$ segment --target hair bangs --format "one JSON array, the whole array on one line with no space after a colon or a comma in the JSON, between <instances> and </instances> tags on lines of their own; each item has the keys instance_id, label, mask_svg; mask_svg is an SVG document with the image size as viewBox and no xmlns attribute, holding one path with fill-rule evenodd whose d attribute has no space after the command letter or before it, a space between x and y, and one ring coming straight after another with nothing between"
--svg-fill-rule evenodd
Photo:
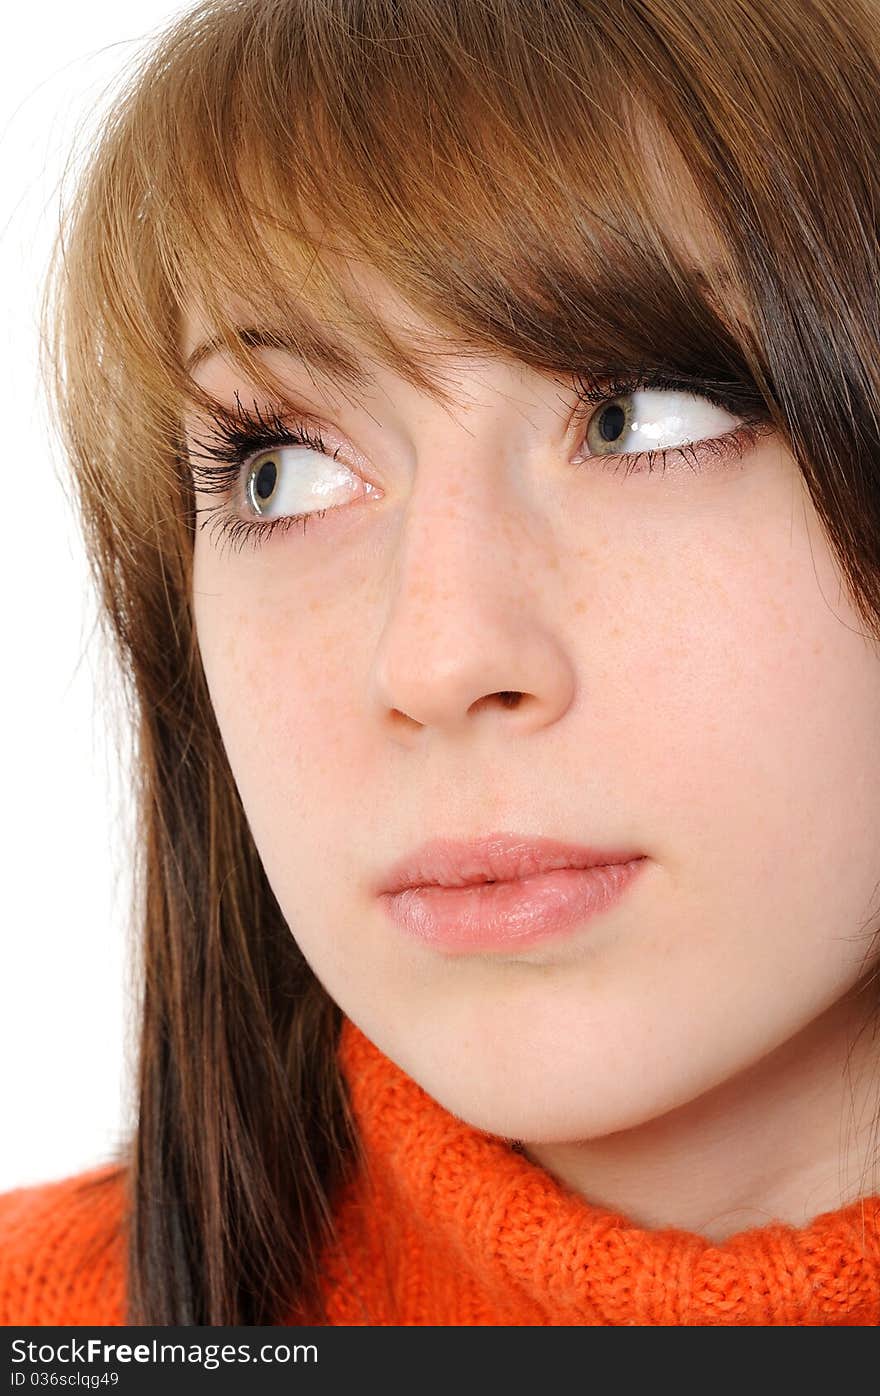
<instances>
[{"instance_id":1,"label":"hair bangs","mask_svg":"<svg viewBox=\"0 0 880 1396\"><path fill-rule=\"evenodd\" d=\"M597 378L646 364L686 377L751 382L730 300L745 300L721 241L658 114L620 83L621 58L612 44L590 43L587 26L554 21L538 54L515 25L502 52L492 54L490 28L478 12L456 13L456 35L438 15L428 43L420 42L409 12L382 17L382 5L366 8L357 35L333 27L333 5L303 6L298 26L273 24L271 7L246 9L248 24L188 28L184 51L172 42L140 146L148 160L151 233L177 309L197 307L206 343L226 354L248 379L281 400L284 386L256 350L277 345L341 387L365 387L375 360L424 392L445 398L443 370L448 360L493 354L512 356L541 372ZM351 275L359 266L375 274L431 325L394 326ZM181 395L207 405L205 392L192 378L192 356L180 352L169 366ZM656 194L673 169L679 203ZM492 55L496 81L487 88L485 66ZM699 224L707 233L700 247L688 231ZM201 41L211 45L211 61L198 51ZM397 42L381 43L383 23Z\"/></svg>"}]
</instances>

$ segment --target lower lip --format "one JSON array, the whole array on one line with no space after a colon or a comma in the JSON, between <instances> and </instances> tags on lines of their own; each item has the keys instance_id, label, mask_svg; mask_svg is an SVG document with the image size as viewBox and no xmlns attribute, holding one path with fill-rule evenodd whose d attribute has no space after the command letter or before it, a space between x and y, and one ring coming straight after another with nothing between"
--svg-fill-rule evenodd
<instances>
[{"instance_id":1,"label":"lower lip","mask_svg":"<svg viewBox=\"0 0 880 1396\"><path fill-rule=\"evenodd\" d=\"M638 858L626 863L598 866L588 869L560 869L509 882L482 883L459 887L420 886L380 897L393 920L410 937L443 949L462 952L519 949L573 930L611 907L635 878L646 859Z\"/></svg>"}]
</instances>

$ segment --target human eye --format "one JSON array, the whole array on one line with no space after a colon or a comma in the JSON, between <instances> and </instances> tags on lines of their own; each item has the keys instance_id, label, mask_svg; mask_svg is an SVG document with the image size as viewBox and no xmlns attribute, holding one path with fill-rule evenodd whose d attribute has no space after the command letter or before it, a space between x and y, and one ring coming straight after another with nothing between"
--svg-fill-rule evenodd
<instances>
[{"instance_id":1,"label":"human eye","mask_svg":"<svg viewBox=\"0 0 880 1396\"><path fill-rule=\"evenodd\" d=\"M577 378L575 390L579 401L578 418L586 423L582 452L575 461L578 466L603 457L614 462L614 474L622 467L625 475L667 471L670 463L687 463L695 472L706 468L709 463L738 457L773 427L770 414L762 400L744 393L742 386L675 377L664 373L640 370L624 376Z\"/></svg>"},{"instance_id":2,"label":"human eye","mask_svg":"<svg viewBox=\"0 0 880 1396\"><path fill-rule=\"evenodd\" d=\"M221 503L196 509L196 514L206 514L199 527L209 526L212 542L222 539L239 552L246 545L256 548L275 532L285 532L298 523L305 529L309 519L323 519L326 513L360 495L372 497L381 493L337 458L339 449L330 453L318 428L303 420L291 421L274 409L260 410L255 400L252 411L244 408L237 393L235 412L220 408L210 414L211 432L206 439L195 439L187 454L195 489L202 495L219 494Z\"/></svg>"}]
</instances>

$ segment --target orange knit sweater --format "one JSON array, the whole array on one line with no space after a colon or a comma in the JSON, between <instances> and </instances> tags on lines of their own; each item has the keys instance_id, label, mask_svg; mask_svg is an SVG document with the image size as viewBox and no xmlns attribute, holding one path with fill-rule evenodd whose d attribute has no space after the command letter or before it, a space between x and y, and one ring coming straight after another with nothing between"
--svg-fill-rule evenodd
<instances>
[{"instance_id":1,"label":"orange knit sweater","mask_svg":"<svg viewBox=\"0 0 880 1396\"><path fill-rule=\"evenodd\" d=\"M802 1230L777 1223L741 1232L719 1245L684 1230L639 1228L625 1217L588 1203L499 1139L461 1123L385 1057L348 1019L344 1019L339 1050L367 1162L340 1197L336 1215L339 1240L325 1255L324 1288L331 1323L339 1325L672 1325L880 1325L880 1196L868 1198L820 1216ZM0 1196L0 1324L124 1324L123 1185L117 1171L108 1165L56 1182L18 1189Z\"/></svg>"}]
</instances>

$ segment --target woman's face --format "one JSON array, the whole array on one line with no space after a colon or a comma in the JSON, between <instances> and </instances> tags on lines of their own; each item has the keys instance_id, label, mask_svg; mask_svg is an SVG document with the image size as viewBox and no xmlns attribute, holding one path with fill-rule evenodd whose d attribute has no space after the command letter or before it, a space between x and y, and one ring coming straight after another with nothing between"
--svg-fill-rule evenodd
<instances>
[{"instance_id":1,"label":"woman's face","mask_svg":"<svg viewBox=\"0 0 880 1396\"><path fill-rule=\"evenodd\" d=\"M880 796L880 662L850 603L796 465L776 437L766 436L733 460L670 461L665 471L630 473L584 451L585 421L572 428L573 397L553 379L502 359L457 361L448 372L459 405L449 410L378 367L370 391L350 400L274 350L265 354L317 425L333 462L311 450L283 452L281 513L328 507L324 517L272 534L258 547L232 547L209 526L196 532L194 602L200 653L229 760L270 885L305 956L332 998L376 1044L444 1106L475 1126L525 1141L584 1139L630 1128L700 1096L779 1046L833 1005L863 972L877 876ZM599 917L530 949L455 954L409 938L390 920L373 888L390 865L431 837L470 839L497 832L640 850L647 861L623 898ZM643 415L683 411L678 441L717 435L735 425L719 407L651 394L638 404ZM248 386L216 355L200 364L195 376L231 408ZM380 285L384 316L399 328L400 303ZM185 350L204 335L192 316ZM514 707L497 696L510 690L524 695Z\"/></svg>"}]
</instances>

